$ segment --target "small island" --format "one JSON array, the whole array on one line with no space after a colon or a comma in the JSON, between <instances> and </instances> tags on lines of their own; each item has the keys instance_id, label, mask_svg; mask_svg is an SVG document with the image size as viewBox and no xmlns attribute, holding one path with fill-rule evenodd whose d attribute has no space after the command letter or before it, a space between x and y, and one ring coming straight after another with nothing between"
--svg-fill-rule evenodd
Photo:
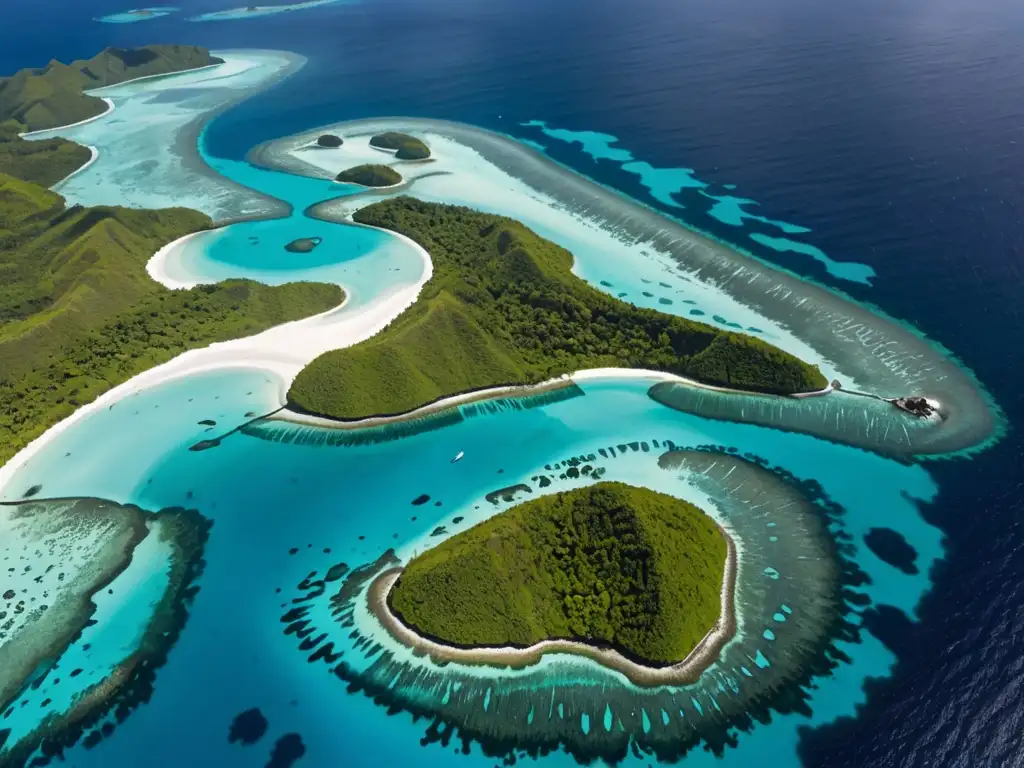
<instances>
[{"instance_id":1,"label":"small island","mask_svg":"<svg viewBox=\"0 0 1024 768\"><path fill-rule=\"evenodd\" d=\"M311 252L322 242L322 238L318 237L311 237L309 238L299 238L290 242L285 245L285 250L292 253L307 253Z\"/></svg>"},{"instance_id":2,"label":"small island","mask_svg":"<svg viewBox=\"0 0 1024 768\"><path fill-rule=\"evenodd\" d=\"M350 168L338 174L335 180L339 182L357 184L368 187L387 187L394 186L402 182L403 178L399 173L389 166L377 164L365 164Z\"/></svg>"},{"instance_id":3,"label":"small island","mask_svg":"<svg viewBox=\"0 0 1024 768\"><path fill-rule=\"evenodd\" d=\"M344 142L342 138L333 134L324 134L319 136L316 142L316 146L323 148L336 148L342 146Z\"/></svg>"},{"instance_id":4,"label":"small island","mask_svg":"<svg viewBox=\"0 0 1024 768\"><path fill-rule=\"evenodd\" d=\"M828 382L816 367L753 337L630 304L593 288L572 273L573 255L514 220L460 207L395 196L356 211L353 221L401 233L423 246L433 260L433 274L413 305L373 338L347 348L327 352L310 363L294 380L287 397L290 410L345 421L398 416L455 395L506 386L538 385L558 387L555 378L577 371L612 367L645 369L675 374L707 385L752 392L787 394L824 390Z\"/></svg>"},{"instance_id":5,"label":"small island","mask_svg":"<svg viewBox=\"0 0 1024 768\"><path fill-rule=\"evenodd\" d=\"M395 152L395 158L405 160L421 160L430 157L430 150L423 141L407 134L396 132L386 132L374 136L369 140L370 145L376 148Z\"/></svg>"},{"instance_id":6,"label":"small island","mask_svg":"<svg viewBox=\"0 0 1024 768\"><path fill-rule=\"evenodd\" d=\"M540 643L563 641L556 650L573 650L570 644L583 644L617 654L636 665L658 668L673 666L687 659L715 629L732 623L722 613L728 546L727 537L713 520L691 504L660 493L615 482L600 483L525 502L452 537L416 557L395 577L393 570L385 608L418 636L454 649L527 649Z\"/></svg>"}]
</instances>

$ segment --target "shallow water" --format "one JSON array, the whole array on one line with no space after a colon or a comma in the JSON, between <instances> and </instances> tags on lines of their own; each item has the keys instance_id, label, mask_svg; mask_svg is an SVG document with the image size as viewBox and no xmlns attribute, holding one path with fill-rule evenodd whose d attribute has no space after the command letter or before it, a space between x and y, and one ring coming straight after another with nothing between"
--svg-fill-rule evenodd
<instances>
[{"instance_id":1,"label":"shallow water","mask_svg":"<svg viewBox=\"0 0 1024 768\"><path fill-rule=\"evenodd\" d=\"M195 0L180 13L143 25L103 26L103 43L140 44L159 38L228 47L285 45L313 56L311 68L289 85L228 113L211 127L213 152L237 159L254 143L331 120L377 114L421 114L467 120L516 134L518 124L541 116L551 125L612 135L652 169L694 167L694 176L762 203L762 216L813 230L789 239L812 243L836 262L868 263L879 275L870 287L848 281L839 284L918 324L964 357L1018 420L1018 365L1005 352L1019 341L1020 195L1013 126L1019 125L1020 5L1003 1L969 9L913 1L896 7L867 1L832 7L795 0L762 6L733 2L683 8L671 3L595 7L578 2L526 2L513 8L397 2L328 7L248 22L187 24L186 14L222 10L225 2ZM862 547L858 553L880 584L875 601L917 607L920 625L893 611L869 609L861 642L848 648L852 661L818 684L811 719L793 715L757 728L727 754L736 764L763 765L764 755L792 755L797 742L807 765L1007 765L1019 755L1020 637L1019 495L1012 481L1021 459L1014 433L1002 445L975 460L930 466L924 515L946 534L945 559L929 574L933 590L885 591L886 578L905 579ZM295 646L279 644L281 630L233 631L233 620L206 614L206 624L189 625L159 680L154 701L131 715L113 738L92 753L72 752L74 764L128 765L181 759L228 764L264 764L271 740L290 729L319 744L300 765L378 763L485 764L436 745L419 748L420 730L403 715L389 717L362 695L328 694L325 669L297 662ZM95 54L98 33L88 17L124 8L112 0L61 8L67 24L53 25L54 6L16 0L3 56L7 69ZM570 145L532 134L558 159L642 199L655 192L613 161L598 162ZM211 626L264 653L229 684L239 696L199 684L208 650L212 664L242 653L206 633ZM226 731L232 715L257 703L271 716L270 733L257 748L227 747ZM922 551L939 548L940 533L907 502L875 525L918 523L905 537ZM684 217L726 238L738 238L736 227L704 213L707 202L669 193ZM823 280L833 277L815 256L764 248L760 254ZM144 456L126 455L129 477L158 461L165 447L143 434L129 443ZM384 60L375 37L383 28L408 57ZM167 436L182 451L202 428L176 423ZM856 719L799 735L796 729L853 713L854 703L864 703ZM307 573L282 555L271 566L297 580ZM751 243L780 232L745 218ZM249 519L272 515L261 499L250 497ZM181 725L166 756L152 748L167 743L168 722ZM849 479L863 495L874 476ZM707 425L703 434L713 443L723 425ZM686 764L711 763L712 756L695 752ZM83 440L79 457L99 451ZM881 679L862 690L868 670ZM197 677L178 679L194 663ZM324 74L341 75L325 89ZM207 419L212 407L189 415Z\"/></svg>"}]
</instances>

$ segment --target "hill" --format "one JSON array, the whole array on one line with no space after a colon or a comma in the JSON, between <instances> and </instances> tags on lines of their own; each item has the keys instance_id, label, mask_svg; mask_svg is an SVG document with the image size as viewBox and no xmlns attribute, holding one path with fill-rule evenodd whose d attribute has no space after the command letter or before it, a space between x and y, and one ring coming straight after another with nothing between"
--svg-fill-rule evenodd
<instances>
[{"instance_id":1,"label":"hill","mask_svg":"<svg viewBox=\"0 0 1024 768\"><path fill-rule=\"evenodd\" d=\"M355 221L402 233L422 245L431 255L435 271L415 303L382 332L365 342L319 356L297 376L287 396L295 410L346 420L403 413L445 397L485 387L535 383L569 372L600 367L643 368L671 372L706 383L750 391L785 394L817 390L828 383L818 369L758 339L623 302L589 286L571 273L573 255L513 220L458 207L397 197L367 206L354 214Z\"/></svg>"},{"instance_id":2,"label":"hill","mask_svg":"<svg viewBox=\"0 0 1024 768\"><path fill-rule=\"evenodd\" d=\"M414 558L401 574L387 598L392 611L422 635L455 646L530 646L544 639L570 639L610 646L627 656L659 666L682 661L719 620L727 546L721 532L710 518L689 503L648 490L609 481L522 503L447 540Z\"/></svg>"},{"instance_id":3,"label":"hill","mask_svg":"<svg viewBox=\"0 0 1024 768\"><path fill-rule=\"evenodd\" d=\"M368 143L374 147L394 151L396 159L411 160L427 159L430 155L430 150L422 140L403 133L395 132L387 132L373 136Z\"/></svg>"},{"instance_id":4,"label":"hill","mask_svg":"<svg viewBox=\"0 0 1024 768\"><path fill-rule=\"evenodd\" d=\"M182 291L169 291L150 279L144 267L152 254L166 243L212 224L206 216L186 209L136 210L114 207L66 207L61 197L39 186L0 173L0 465L31 440L76 409L121 382L188 349L258 332L277 324L325 311L341 302L341 291L335 286L301 283L275 287L239 280Z\"/></svg>"},{"instance_id":5,"label":"hill","mask_svg":"<svg viewBox=\"0 0 1024 768\"><path fill-rule=\"evenodd\" d=\"M55 60L42 69L24 69L12 76L0 79L0 122L12 119L25 126L24 130L33 131L67 125L102 114L108 108L101 98L88 95L83 91L111 85L138 78L198 68L223 61L210 55L208 50L193 46L157 45L134 49L108 48L90 59L64 64Z\"/></svg>"},{"instance_id":6,"label":"hill","mask_svg":"<svg viewBox=\"0 0 1024 768\"><path fill-rule=\"evenodd\" d=\"M390 166L375 164L365 164L350 168L338 174L336 181L348 183L353 183L369 187L384 187L396 185L402 181L402 176Z\"/></svg>"}]
</instances>

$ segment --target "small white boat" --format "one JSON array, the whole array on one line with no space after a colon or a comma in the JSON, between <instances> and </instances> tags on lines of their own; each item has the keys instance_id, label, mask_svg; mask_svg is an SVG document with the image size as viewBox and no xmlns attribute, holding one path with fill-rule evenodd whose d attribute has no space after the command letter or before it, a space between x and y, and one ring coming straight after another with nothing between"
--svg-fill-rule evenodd
<instances>
[{"instance_id":1,"label":"small white boat","mask_svg":"<svg viewBox=\"0 0 1024 768\"><path fill-rule=\"evenodd\" d=\"M464 454L464 451L460 451L451 461L450 463L455 463L459 461L463 458Z\"/></svg>"}]
</instances>

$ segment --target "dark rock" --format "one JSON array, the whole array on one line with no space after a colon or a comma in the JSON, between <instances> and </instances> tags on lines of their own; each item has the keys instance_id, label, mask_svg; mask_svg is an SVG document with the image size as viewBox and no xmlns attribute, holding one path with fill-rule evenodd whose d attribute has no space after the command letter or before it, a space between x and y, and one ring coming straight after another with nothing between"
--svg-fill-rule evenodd
<instances>
[{"instance_id":1,"label":"dark rock","mask_svg":"<svg viewBox=\"0 0 1024 768\"><path fill-rule=\"evenodd\" d=\"M894 398L891 402L898 408L915 416L922 417L927 417L935 413L935 410L926 398L918 396Z\"/></svg>"},{"instance_id":2,"label":"dark rock","mask_svg":"<svg viewBox=\"0 0 1024 768\"><path fill-rule=\"evenodd\" d=\"M898 531L888 528L871 528L864 536L864 541L868 548L878 557L885 562L904 573L910 575L918 574L919 570L916 564L917 552Z\"/></svg>"},{"instance_id":3,"label":"dark rock","mask_svg":"<svg viewBox=\"0 0 1024 768\"><path fill-rule=\"evenodd\" d=\"M199 425L208 426L216 426L216 421L209 419L205 419L198 422Z\"/></svg>"},{"instance_id":4,"label":"dark rock","mask_svg":"<svg viewBox=\"0 0 1024 768\"><path fill-rule=\"evenodd\" d=\"M305 754L306 750L300 735L295 733L291 733L283 736L276 742L266 768L289 768Z\"/></svg>"},{"instance_id":5,"label":"dark rock","mask_svg":"<svg viewBox=\"0 0 1024 768\"><path fill-rule=\"evenodd\" d=\"M415 506L419 506L426 503L430 500L430 496L426 494L422 494L410 502Z\"/></svg>"},{"instance_id":6,"label":"dark rock","mask_svg":"<svg viewBox=\"0 0 1024 768\"><path fill-rule=\"evenodd\" d=\"M228 738L229 743L240 743L244 745L254 744L260 740L267 731L268 723L265 717L258 708L252 708L241 713L236 716L230 727Z\"/></svg>"},{"instance_id":7,"label":"dark rock","mask_svg":"<svg viewBox=\"0 0 1024 768\"><path fill-rule=\"evenodd\" d=\"M22 498L29 498L34 496L38 494L42 489L42 485L38 484L32 486L23 494Z\"/></svg>"}]
</instances>

